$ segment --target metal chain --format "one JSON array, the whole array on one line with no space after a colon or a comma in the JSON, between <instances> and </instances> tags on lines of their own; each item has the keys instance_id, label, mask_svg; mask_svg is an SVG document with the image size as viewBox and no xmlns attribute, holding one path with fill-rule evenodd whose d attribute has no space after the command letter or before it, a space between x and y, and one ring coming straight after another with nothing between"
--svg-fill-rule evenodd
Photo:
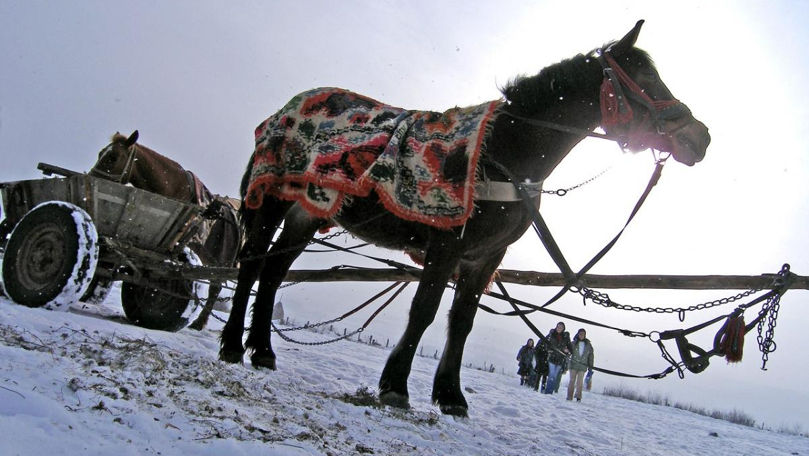
<instances>
[{"instance_id":1,"label":"metal chain","mask_svg":"<svg viewBox=\"0 0 809 456\"><path fill-rule=\"evenodd\" d=\"M768 361L769 354L775 351L777 346L774 340L774 333L777 321L778 313L780 309L780 303L781 293L775 293L759 312L760 317L767 314L767 330L763 333L764 317L759 321L757 327L758 334L757 340L762 356L762 370L766 370L766 364Z\"/></svg>"},{"instance_id":2,"label":"metal chain","mask_svg":"<svg viewBox=\"0 0 809 456\"><path fill-rule=\"evenodd\" d=\"M280 333L285 332L296 331L315 328L342 321L344 317L341 316L327 321L325 321L312 324L306 324L302 326L280 329L276 328L273 323L273 332L278 332Z\"/></svg>"},{"instance_id":3,"label":"metal chain","mask_svg":"<svg viewBox=\"0 0 809 456\"><path fill-rule=\"evenodd\" d=\"M267 258L271 256L281 254L298 248L302 245L309 245L313 243L315 239L313 239L303 243L288 247L284 249L270 253L271 252L266 252L262 254L259 254L248 257L238 258L238 261L242 262ZM334 233L323 237L317 239L321 241L326 241L347 233L349 233L345 230L341 230Z\"/></svg>"},{"instance_id":4,"label":"metal chain","mask_svg":"<svg viewBox=\"0 0 809 456\"><path fill-rule=\"evenodd\" d=\"M590 183L602 176L612 168L612 166L606 168L599 173L592 177L576 185L566 188L562 188L554 190L541 190L541 194L552 194L558 196L565 196L567 193Z\"/></svg>"},{"instance_id":5,"label":"metal chain","mask_svg":"<svg viewBox=\"0 0 809 456\"><path fill-rule=\"evenodd\" d=\"M622 304L612 301L608 294L591 289L586 287L582 287L577 291L582 295L585 306L587 300L606 307L612 307L621 310L667 314L677 313L682 322L686 312L708 309L718 306L732 303L750 296L760 291L760 288L748 290L735 295L701 303L687 307L679 307L675 308L665 307L642 307Z\"/></svg>"},{"instance_id":6,"label":"metal chain","mask_svg":"<svg viewBox=\"0 0 809 456\"><path fill-rule=\"evenodd\" d=\"M284 341L301 345L311 346L324 345L340 341L351 337L362 332L365 330L361 327L354 331L332 339L316 342L306 342L293 339L285 335L284 332L300 329L304 329L304 327L284 329L278 329L272 321L271 323L272 331L277 333ZM308 327L310 328L316 326L313 325Z\"/></svg>"}]
</instances>

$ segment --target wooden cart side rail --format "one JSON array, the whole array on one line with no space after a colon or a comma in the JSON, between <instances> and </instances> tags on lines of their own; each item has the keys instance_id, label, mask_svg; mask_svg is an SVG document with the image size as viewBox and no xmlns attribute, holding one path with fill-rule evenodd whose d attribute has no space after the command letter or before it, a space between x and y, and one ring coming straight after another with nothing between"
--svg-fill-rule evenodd
<instances>
[{"instance_id":1,"label":"wooden cart side rail","mask_svg":"<svg viewBox=\"0 0 809 456\"><path fill-rule=\"evenodd\" d=\"M770 289L776 274L764 274L757 276L733 275L607 275L587 274L581 282L588 287L599 289L646 289L719 290ZM399 281L406 282L419 280L421 270L415 267L407 271L386 268L358 269L290 270L284 282L315 282L348 281L384 282ZM566 283L561 273L546 273L505 269L499 269L499 277L503 282L523 285L542 286L562 286ZM238 269L233 268L195 267L186 267L177 272L184 278L210 280L237 280ZM809 277L792 274L791 289L809 289Z\"/></svg>"}]
</instances>

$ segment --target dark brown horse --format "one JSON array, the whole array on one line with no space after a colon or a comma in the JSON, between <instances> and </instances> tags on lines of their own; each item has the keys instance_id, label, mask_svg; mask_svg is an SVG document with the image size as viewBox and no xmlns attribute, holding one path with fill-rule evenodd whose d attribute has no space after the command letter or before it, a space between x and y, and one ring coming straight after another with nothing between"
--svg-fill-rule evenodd
<instances>
[{"instance_id":1,"label":"dark brown horse","mask_svg":"<svg viewBox=\"0 0 809 456\"><path fill-rule=\"evenodd\" d=\"M353 194L333 216L319 213L315 203L328 197L327 190L307 191L308 200L291 198L289 193L304 186L293 180L285 183L259 182L263 201L254 202L254 209L243 204L242 222L247 233L231 315L222 332L219 358L227 362L240 363L245 349L242 344L245 315L251 287L260 278L246 345L254 367L276 368L276 358L270 342L270 320L277 289L294 260L318 229L334 222L359 237L386 248L423 252L425 265L404 333L390 354L379 381L379 398L382 403L407 408L409 401L407 384L413 358L425 329L432 323L446 284L457 270L455 293L450 311L446 343L434 379L432 399L444 413L465 416L469 407L461 390L460 373L464 344L472 328L479 299L510 244L519 239L532 222L532 213L522 201L505 202L476 197L470 218L446 229L394 215L376 187L366 195ZM517 78L502 89L506 100L500 101L484 137L477 175L505 182L508 174L518 182L541 183L576 145L599 125L626 149L637 151L652 148L669 153L678 161L690 166L702 160L710 140L708 129L667 90L648 54L634 47L642 20L623 38L586 55L580 55L548 67L535 76ZM274 134L299 126L311 133L309 140L328 134L329 119L345 105L346 95L335 91L334 98L302 102L299 95L288 104L303 107L326 121L306 125L287 115L272 117L259 128L272 133L259 139L242 184L242 197L253 198L255 167L260 166L271 170L280 163L258 159L286 140ZM329 159L319 168L325 172L339 167L345 174L367 158L363 149L344 159ZM387 119L355 115L356 125L383 124ZM343 143L318 146L323 158ZM444 171L457 165L450 154L442 166ZM282 221L284 227L267 254L273 236ZM373 100L354 95L371 107ZM539 196L534 197L533 205L539 207ZM293 146L312 144L298 140ZM332 175L323 174L323 183Z\"/></svg>"},{"instance_id":2,"label":"dark brown horse","mask_svg":"<svg viewBox=\"0 0 809 456\"><path fill-rule=\"evenodd\" d=\"M217 215L200 244L190 246L204 265L230 267L235 267L235 259L241 244L241 231L238 224L236 209L224 198L213 195L195 175L174 161L137 142L139 134L137 130L127 137L117 133L111 138L111 143L99 152L98 159L88 174L132 186L181 201L216 208ZM194 329L202 329L205 325L213 307L221 291L223 283L211 281L207 300L201 313L190 326Z\"/></svg>"}]
</instances>

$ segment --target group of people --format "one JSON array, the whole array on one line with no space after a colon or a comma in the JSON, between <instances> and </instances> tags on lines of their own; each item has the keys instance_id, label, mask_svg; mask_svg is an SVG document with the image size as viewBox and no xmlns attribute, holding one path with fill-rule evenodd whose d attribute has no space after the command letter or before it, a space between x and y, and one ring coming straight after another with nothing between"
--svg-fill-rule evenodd
<instances>
[{"instance_id":1,"label":"group of people","mask_svg":"<svg viewBox=\"0 0 809 456\"><path fill-rule=\"evenodd\" d=\"M546 337L535 346L532 338L517 353L518 371L521 385L526 385L545 394L550 394L558 392L562 376L565 371L570 371L567 395L567 400L571 400L575 397L577 401L581 401L585 378L588 385L592 376L594 355L593 347L586 335L585 329L579 329L572 342L563 322L559 322L549 333Z\"/></svg>"}]
</instances>

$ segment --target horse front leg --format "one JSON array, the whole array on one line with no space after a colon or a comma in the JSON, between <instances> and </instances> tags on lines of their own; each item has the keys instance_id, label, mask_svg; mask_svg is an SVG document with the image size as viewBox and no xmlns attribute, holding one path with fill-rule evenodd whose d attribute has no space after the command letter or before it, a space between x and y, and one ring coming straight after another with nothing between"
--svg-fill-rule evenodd
<instances>
[{"instance_id":1,"label":"horse front leg","mask_svg":"<svg viewBox=\"0 0 809 456\"><path fill-rule=\"evenodd\" d=\"M458 262L457 240L452 232L436 232L431 239L425 259L425 265L418 288L411 305L407 326L401 338L390 354L379 380L379 399L384 404L404 408L409 408L409 398L407 382L418 344L425 330L434 320L444 290Z\"/></svg>"},{"instance_id":2,"label":"horse front leg","mask_svg":"<svg viewBox=\"0 0 809 456\"><path fill-rule=\"evenodd\" d=\"M461 390L460 373L465 342L473 326L473 322L481 295L489 283L493 274L502 260L505 250L489 258L484 264L462 262L453 303L450 310L448 320L448 334L446 342L434 379L432 399L444 414L467 417L468 405Z\"/></svg>"}]
</instances>

